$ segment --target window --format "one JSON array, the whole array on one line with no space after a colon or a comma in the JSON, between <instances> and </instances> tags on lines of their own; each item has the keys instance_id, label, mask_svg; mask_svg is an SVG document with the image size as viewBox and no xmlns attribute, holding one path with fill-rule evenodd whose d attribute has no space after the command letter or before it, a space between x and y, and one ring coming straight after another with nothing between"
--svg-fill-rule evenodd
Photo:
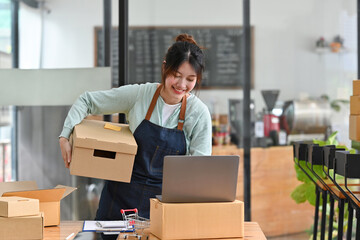
<instances>
[{"instance_id":1,"label":"window","mask_svg":"<svg viewBox=\"0 0 360 240\"><path fill-rule=\"evenodd\" d=\"M0 68L11 68L11 1L9 0L0 0Z\"/></svg>"},{"instance_id":2,"label":"window","mask_svg":"<svg viewBox=\"0 0 360 240\"><path fill-rule=\"evenodd\" d=\"M12 116L13 108L9 106L0 106L0 182L5 181L9 181L13 179L12 169L11 150L11 142L12 120ZM5 68L11 68L11 0L0 0L0 69Z\"/></svg>"}]
</instances>

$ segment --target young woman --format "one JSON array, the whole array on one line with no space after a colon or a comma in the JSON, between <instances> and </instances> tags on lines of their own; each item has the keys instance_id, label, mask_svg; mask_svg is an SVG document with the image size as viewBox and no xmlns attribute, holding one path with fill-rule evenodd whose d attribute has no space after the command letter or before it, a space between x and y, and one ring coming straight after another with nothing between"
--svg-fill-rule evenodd
<instances>
[{"instance_id":1,"label":"young woman","mask_svg":"<svg viewBox=\"0 0 360 240\"><path fill-rule=\"evenodd\" d=\"M176 37L176 42L169 48L162 66L162 75L161 84L152 83L128 85L106 91L86 92L79 97L71 108L65 121L63 129L59 139L62 156L67 169L71 163L71 146L68 139L75 125L80 123L88 114L102 114L125 113L138 146L138 150L135 159L131 182L127 183L106 181L102 193L96 217L97 220L115 220L122 219L120 209L129 209L138 208L140 216L149 218L150 203L149 199L161 194L163 159L165 155L211 155L211 139L212 131L210 114L207 107L190 91L200 87L202 75L204 68L204 57L202 51L191 36L186 34L182 34Z\"/></svg>"}]
</instances>

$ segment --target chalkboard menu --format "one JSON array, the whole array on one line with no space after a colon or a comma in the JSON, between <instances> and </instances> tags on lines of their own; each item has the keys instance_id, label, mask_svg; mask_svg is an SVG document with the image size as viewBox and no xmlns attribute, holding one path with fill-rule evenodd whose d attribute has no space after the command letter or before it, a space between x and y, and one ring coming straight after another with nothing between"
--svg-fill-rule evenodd
<instances>
[{"instance_id":1,"label":"chalkboard menu","mask_svg":"<svg viewBox=\"0 0 360 240\"><path fill-rule=\"evenodd\" d=\"M242 86L241 61L241 51L242 31L242 27L144 27L129 28L129 46L128 50L129 58L129 78L127 83L134 83L157 82L161 82L161 66L166 52L173 43L176 36L181 33L187 33L193 36L199 46L204 47L205 63L205 70L203 74L202 88L230 88ZM112 56L113 86L118 86L118 32L117 28L112 28ZM96 26L95 31L95 66L103 66L104 59L103 58L104 40L102 28Z\"/></svg>"}]
</instances>

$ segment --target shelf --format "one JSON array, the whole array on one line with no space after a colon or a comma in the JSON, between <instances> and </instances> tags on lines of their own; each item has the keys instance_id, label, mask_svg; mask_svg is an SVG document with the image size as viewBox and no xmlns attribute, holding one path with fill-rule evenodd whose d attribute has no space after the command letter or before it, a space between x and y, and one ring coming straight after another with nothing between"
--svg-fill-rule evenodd
<instances>
[{"instance_id":1,"label":"shelf","mask_svg":"<svg viewBox=\"0 0 360 240\"><path fill-rule=\"evenodd\" d=\"M315 50L315 52L320 54L329 53L335 54L346 53L350 52L349 50L345 48L341 48L338 52L334 52L330 50L332 49L328 47L316 47Z\"/></svg>"}]
</instances>

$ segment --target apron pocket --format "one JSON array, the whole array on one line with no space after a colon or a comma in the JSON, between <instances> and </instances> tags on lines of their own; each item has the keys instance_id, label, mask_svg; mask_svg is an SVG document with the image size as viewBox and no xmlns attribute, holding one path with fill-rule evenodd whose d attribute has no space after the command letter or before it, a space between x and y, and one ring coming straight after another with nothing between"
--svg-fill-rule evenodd
<instances>
[{"instance_id":1,"label":"apron pocket","mask_svg":"<svg viewBox=\"0 0 360 240\"><path fill-rule=\"evenodd\" d=\"M179 155L180 153L180 151L178 150L166 148L161 146L157 146L154 154L151 160L150 167L150 173L155 176L162 177L164 157L168 155Z\"/></svg>"}]
</instances>

